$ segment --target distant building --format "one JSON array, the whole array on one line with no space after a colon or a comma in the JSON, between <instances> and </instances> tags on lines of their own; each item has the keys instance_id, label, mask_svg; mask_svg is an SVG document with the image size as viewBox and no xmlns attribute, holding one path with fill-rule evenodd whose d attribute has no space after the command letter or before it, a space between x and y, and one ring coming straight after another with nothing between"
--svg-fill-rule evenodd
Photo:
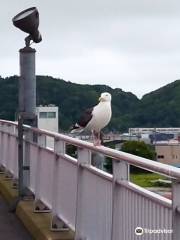
<instances>
[{"instance_id":1,"label":"distant building","mask_svg":"<svg viewBox=\"0 0 180 240\"><path fill-rule=\"evenodd\" d=\"M171 140L169 141L164 141L156 142L155 146L155 150L157 155L157 161L163 163L173 165L179 167L180 167L180 142L177 140Z\"/></svg>"},{"instance_id":2,"label":"distant building","mask_svg":"<svg viewBox=\"0 0 180 240\"><path fill-rule=\"evenodd\" d=\"M153 143L159 141L167 141L174 138L175 136L175 134L165 133L157 133L153 134L150 134L149 137L151 141L151 143Z\"/></svg>"},{"instance_id":3,"label":"distant building","mask_svg":"<svg viewBox=\"0 0 180 240\"><path fill-rule=\"evenodd\" d=\"M129 128L129 135L134 136L138 136L143 141L148 144L153 143L157 142L155 141L169 140L174 138L180 134L180 128Z\"/></svg>"},{"instance_id":4,"label":"distant building","mask_svg":"<svg viewBox=\"0 0 180 240\"><path fill-rule=\"evenodd\" d=\"M50 104L52 105L45 106L41 106L41 105L37 107L37 114L38 124L38 128L48 130L54 132L58 132L59 130L58 122L59 122L58 112L58 108L57 106ZM54 146L54 142L52 138L48 137L47 136L46 143L47 147L49 147L53 148Z\"/></svg>"},{"instance_id":5,"label":"distant building","mask_svg":"<svg viewBox=\"0 0 180 240\"><path fill-rule=\"evenodd\" d=\"M145 134L160 133L175 134L179 134L180 132L180 128L159 128L153 127L155 128L129 128L129 134L132 135L144 134L147 133Z\"/></svg>"}]
</instances>

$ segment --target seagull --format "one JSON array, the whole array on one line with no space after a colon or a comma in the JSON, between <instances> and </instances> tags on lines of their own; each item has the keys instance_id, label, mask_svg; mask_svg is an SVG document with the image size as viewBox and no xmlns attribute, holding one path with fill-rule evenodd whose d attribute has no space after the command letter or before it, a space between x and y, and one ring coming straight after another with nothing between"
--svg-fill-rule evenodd
<instances>
[{"instance_id":1,"label":"seagull","mask_svg":"<svg viewBox=\"0 0 180 240\"><path fill-rule=\"evenodd\" d=\"M82 115L77 123L73 125L71 129L71 133L80 133L84 131L87 132L87 131L92 133L93 138L93 142L95 146L101 145L101 130L106 126L107 126L111 119L112 114L111 107L111 94L107 92L102 92L99 98L99 103L95 106L91 108L86 109L84 113Z\"/></svg>"}]
</instances>

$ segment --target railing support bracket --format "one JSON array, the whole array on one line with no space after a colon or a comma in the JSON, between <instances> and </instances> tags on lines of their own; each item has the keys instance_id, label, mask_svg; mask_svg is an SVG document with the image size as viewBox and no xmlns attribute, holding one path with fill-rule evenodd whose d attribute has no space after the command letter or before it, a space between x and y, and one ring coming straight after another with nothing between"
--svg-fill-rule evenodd
<instances>
[{"instance_id":1,"label":"railing support bracket","mask_svg":"<svg viewBox=\"0 0 180 240\"><path fill-rule=\"evenodd\" d=\"M53 216L51 224L51 231L69 231L70 229L66 223L56 215L54 216Z\"/></svg>"},{"instance_id":2,"label":"railing support bracket","mask_svg":"<svg viewBox=\"0 0 180 240\"><path fill-rule=\"evenodd\" d=\"M12 180L13 178L13 174L9 171L5 171L5 180Z\"/></svg>"},{"instance_id":3,"label":"railing support bracket","mask_svg":"<svg viewBox=\"0 0 180 240\"><path fill-rule=\"evenodd\" d=\"M14 178L12 181L12 188L14 189L18 189L18 179Z\"/></svg>"},{"instance_id":4,"label":"railing support bracket","mask_svg":"<svg viewBox=\"0 0 180 240\"><path fill-rule=\"evenodd\" d=\"M34 207L34 212L39 213L47 213L51 211L40 199L36 199L38 200L35 200Z\"/></svg>"},{"instance_id":5,"label":"railing support bracket","mask_svg":"<svg viewBox=\"0 0 180 240\"><path fill-rule=\"evenodd\" d=\"M4 174L5 170L5 167L1 165L0 168L0 174Z\"/></svg>"}]
</instances>

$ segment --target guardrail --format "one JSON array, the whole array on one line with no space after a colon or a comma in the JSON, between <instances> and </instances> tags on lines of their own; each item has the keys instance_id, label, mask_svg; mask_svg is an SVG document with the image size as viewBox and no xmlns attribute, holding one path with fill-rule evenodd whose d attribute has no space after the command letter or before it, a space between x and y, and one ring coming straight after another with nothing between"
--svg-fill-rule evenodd
<instances>
[{"instance_id":1,"label":"guardrail","mask_svg":"<svg viewBox=\"0 0 180 240\"><path fill-rule=\"evenodd\" d=\"M51 230L63 230L69 227L75 231L75 240L120 240L139 239L138 231L142 234L142 230L134 230L138 227L144 229L143 239L176 240L180 240L180 216L179 212L180 206L180 169L129 154L101 146L97 148L90 143L64 135L50 132L45 130L24 126L24 163L26 171L26 185L34 194L34 211L38 212L51 211L52 215ZM4 168L8 176L13 176L14 182L18 177L18 134L17 123L13 122L0 120L0 158L1 170ZM129 165L133 165L147 170L165 175L173 179L172 197L172 201L138 186L130 182L129 177ZM94 167L91 165L92 153L99 153L112 158L113 166L113 175L107 173ZM66 145L74 145L77 149L77 158L74 158L66 153ZM53 139L55 149L51 149L46 146L47 137ZM30 171L28 172L28 166L30 166Z\"/></svg>"}]
</instances>

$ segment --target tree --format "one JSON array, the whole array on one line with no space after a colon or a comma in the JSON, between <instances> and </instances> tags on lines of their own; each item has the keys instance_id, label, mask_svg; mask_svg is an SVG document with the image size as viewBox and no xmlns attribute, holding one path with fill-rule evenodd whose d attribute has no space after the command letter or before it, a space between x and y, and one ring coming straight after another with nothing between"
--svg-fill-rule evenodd
<instances>
[{"instance_id":1,"label":"tree","mask_svg":"<svg viewBox=\"0 0 180 240\"><path fill-rule=\"evenodd\" d=\"M125 152L130 153L135 155L140 156L145 158L154 160L155 158L155 152L151 146L147 144L142 141L125 141L127 142L123 143L121 150Z\"/></svg>"},{"instance_id":2,"label":"tree","mask_svg":"<svg viewBox=\"0 0 180 240\"><path fill-rule=\"evenodd\" d=\"M156 157L155 151L152 146L145 143L141 141L126 141L122 146L121 151L123 151L135 155L149 159L154 160L155 160L155 155ZM131 171L134 172L144 172L144 170L137 168L133 166L131 166Z\"/></svg>"}]
</instances>

